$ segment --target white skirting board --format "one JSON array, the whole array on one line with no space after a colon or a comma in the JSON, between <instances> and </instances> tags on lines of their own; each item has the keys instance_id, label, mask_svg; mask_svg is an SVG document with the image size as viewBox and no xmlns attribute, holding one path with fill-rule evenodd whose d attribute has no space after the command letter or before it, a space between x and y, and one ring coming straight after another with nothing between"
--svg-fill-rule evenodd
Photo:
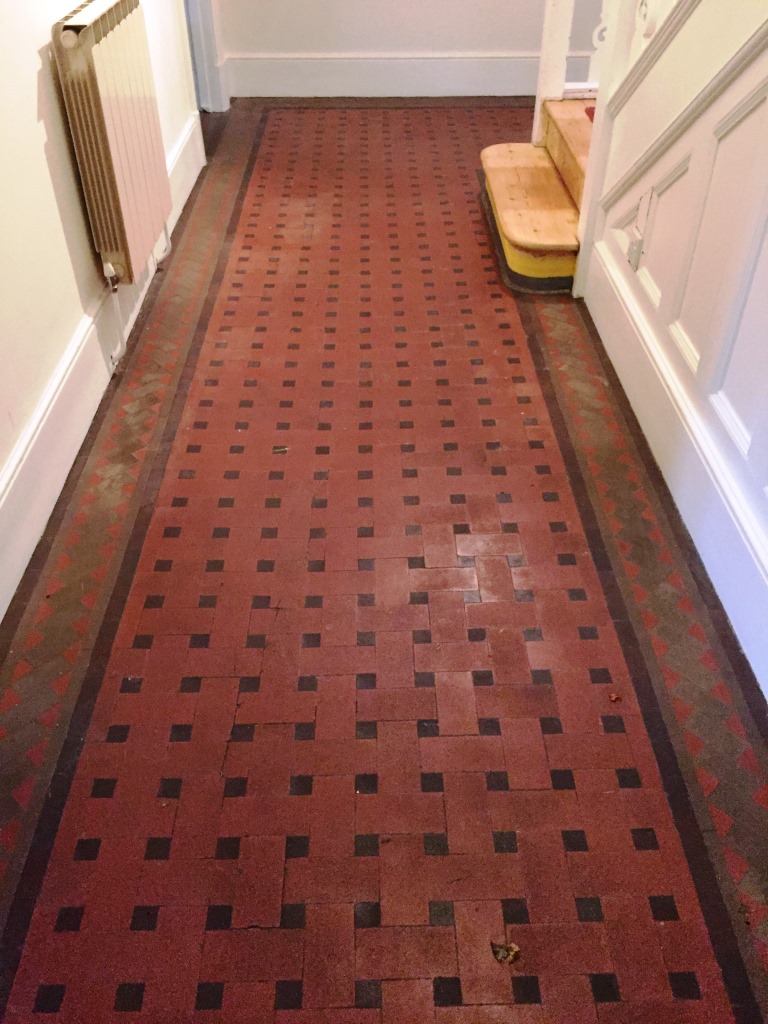
<instances>
[{"instance_id":1,"label":"white skirting board","mask_svg":"<svg viewBox=\"0 0 768 1024\"><path fill-rule=\"evenodd\" d=\"M587 303L599 333L649 445L763 692L768 694L768 582L765 554L768 550L768 537L751 511L749 496L740 488L737 475L730 471L724 454L693 406L686 403L679 387L655 354L662 350L623 276L616 270L610 253L598 244L590 261L586 291Z\"/></svg>"},{"instance_id":2,"label":"white skirting board","mask_svg":"<svg viewBox=\"0 0 768 1024\"><path fill-rule=\"evenodd\" d=\"M531 95L535 93L538 67L538 53L391 54L387 53L265 53L228 55L222 70L227 83L226 91L230 96L299 97L315 96L334 97L346 96L365 97L463 96L502 96Z\"/></svg>"},{"instance_id":3,"label":"white skirting board","mask_svg":"<svg viewBox=\"0 0 768 1024\"><path fill-rule=\"evenodd\" d=\"M0 620L5 613L47 523L112 376L110 355L131 331L154 274L154 266L147 269L137 284L120 290L121 325L107 289L94 299L93 307L82 316L30 418L0 472ZM169 230L174 226L205 162L198 113L193 114L168 158L174 204Z\"/></svg>"}]
</instances>

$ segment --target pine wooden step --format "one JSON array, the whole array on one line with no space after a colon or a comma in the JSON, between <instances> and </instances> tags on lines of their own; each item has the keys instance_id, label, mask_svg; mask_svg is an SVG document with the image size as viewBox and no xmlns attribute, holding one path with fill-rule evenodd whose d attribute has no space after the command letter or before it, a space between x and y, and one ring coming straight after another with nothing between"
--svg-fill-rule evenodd
<instances>
[{"instance_id":1,"label":"pine wooden step","mask_svg":"<svg viewBox=\"0 0 768 1024\"><path fill-rule=\"evenodd\" d=\"M541 291L570 289L579 244L577 234L578 212L546 150L529 144L508 143L491 146L480 152L485 179L489 216L498 234L512 287Z\"/></svg>"},{"instance_id":2,"label":"pine wooden step","mask_svg":"<svg viewBox=\"0 0 768 1024\"><path fill-rule=\"evenodd\" d=\"M546 149L529 144L511 143L491 146L481 151L481 160L489 191L493 200L500 231L511 243L534 252L555 251L577 252L579 246L577 235L578 213Z\"/></svg>"},{"instance_id":3,"label":"pine wooden step","mask_svg":"<svg viewBox=\"0 0 768 1024\"><path fill-rule=\"evenodd\" d=\"M594 105L594 100L584 99L569 100L549 100L544 102L544 143L577 208L581 206L589 150L592 132L592 121L586 112L587 108Z\"/></svg>"}]
</instances>

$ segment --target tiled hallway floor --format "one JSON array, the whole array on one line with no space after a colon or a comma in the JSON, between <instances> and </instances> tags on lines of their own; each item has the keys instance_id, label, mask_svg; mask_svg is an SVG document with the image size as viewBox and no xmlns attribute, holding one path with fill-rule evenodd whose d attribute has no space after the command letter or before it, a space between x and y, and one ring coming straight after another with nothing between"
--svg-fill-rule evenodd
<instances>
[{"instance_id":1,"label":"tiled hallway floor","mask_svg":"<svg viewBox=\"0 0 768 1024\"><path fill-rule=\"evenodd\" d=\"M235 106L130 350L2 632L0 837L5 905L3 976L6 1021L287 1022L435 1024L693 1024L760 1021L766 1001L768 794L764 706L685 538L579 304L565 298L515 300L501 288L477 196L478 151L489 143L527 137L530 109L491 103ZM512 964L497 962L490 943L520 947Z\"/></svg>"}]
</instances>

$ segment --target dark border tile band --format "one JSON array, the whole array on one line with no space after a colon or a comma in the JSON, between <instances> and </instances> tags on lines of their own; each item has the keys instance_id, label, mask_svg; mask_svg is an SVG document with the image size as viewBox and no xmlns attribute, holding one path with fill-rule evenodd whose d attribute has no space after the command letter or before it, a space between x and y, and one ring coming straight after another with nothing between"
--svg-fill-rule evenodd
<instances>
[{"instance_id":1,"label":"dark border tile band","mask_svg":"<svg viewBox=\"0 0 768 1024\"><path fill-rule=\"evenodd\" d=\"M630 673L645 724L659 768L667 797L691 873L717 960L720 967L737 1024L762 1024L763 1020L720 887L700 827L639 641L619 587L612 580L612 564L598 520L547 363L541 340L545 332L537 314L537 304L547 300L520 295L515 297L542 391L559 444L592 556L595 561L605 596ZM624 394L614 373L610 384L618 395ZM598 352L603 345L593 333L592 339ZM654 485L661 476L656 468Z\"/></svg>"},{"instance_id":2,"label":"dark border tile band","mask_svg":"<svg viewBox=\"0 0 768 1024\"><path fill-rule=\"evenodd\" d=\"M214 274L190 345L157 453L153 457L144 484L140 507L90 659L59 757L10 908L0 943L0 1018L4 1015L31 922L95 704L99 694L107 662L132 582L174 436L178 428L189 388L221 283L264 131L267 114L263 112L257 127L250 155L247 161ZM141 319L133 331L138 333L143 325Z\"/></svg>"}]
</instances>

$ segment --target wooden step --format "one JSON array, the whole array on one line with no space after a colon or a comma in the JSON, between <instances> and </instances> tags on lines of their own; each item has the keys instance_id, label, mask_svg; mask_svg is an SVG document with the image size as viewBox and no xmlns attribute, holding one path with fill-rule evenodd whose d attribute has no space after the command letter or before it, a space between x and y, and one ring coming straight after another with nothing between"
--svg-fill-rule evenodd
<instances>
[{"instance_id":1,"label":"wooden step","mask_svg":"<svg viewBox=\"0 0 768 1024\"><path fill-rule=\"evenodd\" d=\"M578 213L555 167L545 149L528 144L509 143L491 146L480 152L485 179L489 219L497 232L507 270L506 276L511 287L534 291L570 291L579 243L577 235Z\"/></svg>"},{"instance_id":2,"label":"wooden step","mask_svg":"<svg viewBox=\"0 0 768 1024\"><path fill-rule=\"evenodd\" d=\"M592 130L592 121L587 112L587 108L594 107L594 100L586 99L550 100L544 103L544 143L576 206L580 210Z\"/></svg>"}]
</instances>

